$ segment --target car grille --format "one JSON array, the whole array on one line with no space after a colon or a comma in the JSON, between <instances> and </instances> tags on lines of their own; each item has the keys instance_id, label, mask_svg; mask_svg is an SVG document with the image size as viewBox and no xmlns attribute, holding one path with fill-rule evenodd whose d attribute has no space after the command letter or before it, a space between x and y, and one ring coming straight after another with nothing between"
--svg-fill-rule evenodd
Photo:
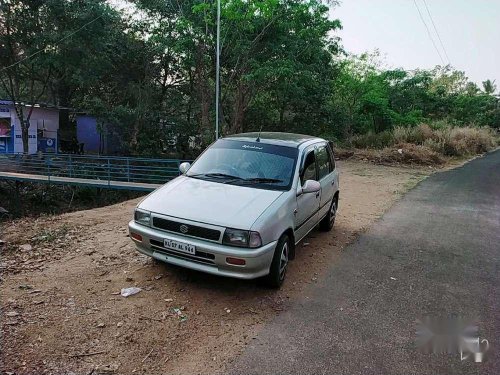
<instances>
[{"instance_id":1,"label":"car grille","mask_svg":"<svg viewBox=\"0 0 500 375\"><path fill-rule=\"evenodd\" d=\"M215 256L216 255L196 250L194 255L184 253L169 249L165 248L162 243L163 242L151 239L150 242L151 245L154 250L165 254L166 255L181 259L192 261L205 264L214 265L215 263Z\"/></svg>"},{"instance_id":2,"label":"car grille","mask_svg":"<svg viewBox=\"0 0 500 375\"><path fill-rule=\"evenodd\" d=\"M221 232L218 230L208 228L174 221L157 217L153 217L153 226L159 229L182 234L183 235L196 237L214 241L218 241L220 238Z\"/></svg>"}]
</instances>

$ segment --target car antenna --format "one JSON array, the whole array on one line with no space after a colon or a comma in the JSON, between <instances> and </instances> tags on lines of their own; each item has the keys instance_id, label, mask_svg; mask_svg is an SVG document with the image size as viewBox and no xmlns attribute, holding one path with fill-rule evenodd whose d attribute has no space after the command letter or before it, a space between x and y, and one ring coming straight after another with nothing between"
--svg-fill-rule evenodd
<instances>
[{"instance_id":1,"label":"car antenna","mask_svg":"<svg viewBox=\"0 0 500 375\"><path fill-rule=\"evenodd\" d=\"M262 125L259 131L258 136L256 140L256 142L260 142L260 136L262 131L263 125Z\"/></svg>"}]
</instances>

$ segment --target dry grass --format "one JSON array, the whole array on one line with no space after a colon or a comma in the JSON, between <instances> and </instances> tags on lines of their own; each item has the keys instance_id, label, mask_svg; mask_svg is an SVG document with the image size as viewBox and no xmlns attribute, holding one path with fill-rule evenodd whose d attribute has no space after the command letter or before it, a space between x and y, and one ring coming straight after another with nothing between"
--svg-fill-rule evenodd
<instances>
[{"instance_id":1,"label":"dry grass","mask_svg":"<svg viewBox=\"0 0 500 375\"><path fill-rule=\"evenodd\" d=\"M478 128L468 127L460 128L447 128L436 130L434 133L434 138L429 138L424 141L424 145L442 154L452 156L465 156L479 154L486 152L493 149L498 146L498 137L492 129L488 128Z\"/></svg>"},{"instance_id":2,"label":"dry grass","mask_svg":"<svg viewBox=\"0 0 500 375\"><path fill-rule=\"evenodd\" d=\"M446 157L454 156L465 157L480 154L491 150L499 145L499 136L493 129L485 127L453 127L449 126L431 127L425 123L415 127L396 127L392 132L386 131L378 134L370 133L353 137L351 141L356 150L344 150L340 152L340 157L350 157L354 156L382 163L399 163L429 165L438 165L444 163Z\"/></svg>"},{"instance_id":3,"label":"dry grass","mask_svg":"<svg viewBox=\"0 0 500 375\"><path fill-rule=\"evenodd\" d=\"M412 143L416 144L421 145L428 139L433 139L435 135L433 129L429 125L425 124L420 125L412 128L402 127L396 127L393 131L394 143Z\"/></svg>"},{"instance_id":4,"label":"dry grass","mask_svg":"<svg viewBox=\"0 0 500 375\"><path fill-rule=\"evenodd\" d=\"M441 165L445 163L446 159L438 153L425 146L408 143L400 143L392 147L386 147L380 150L372 149L338 150L337 149L336 155L341 159L348 158L352 158L356 160L362 160L374 162L378 164L401 164L424 165Z\"/></svg>"}]
</instances>

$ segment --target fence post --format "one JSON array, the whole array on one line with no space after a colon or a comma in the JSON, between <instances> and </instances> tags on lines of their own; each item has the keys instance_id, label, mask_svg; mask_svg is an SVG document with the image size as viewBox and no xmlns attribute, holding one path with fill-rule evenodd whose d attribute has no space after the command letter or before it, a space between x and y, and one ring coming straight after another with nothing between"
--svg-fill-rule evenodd
<instances>
[{"instance_id":1,"label":"fence post","mask_svg":"<svg viewBox=\"0 0 500 375\"><path fill-rule=\"evenodd\" d=\"M51 178L50 180L51 174L51 158L49 154L47 157L47 168L48 182L50 182Z\"/></svg>"},{"instance_id":2,"label":"fence post","mask_svg":"<svg viewBox=\"0 0 500 375\"><path fill-rule=\"evenodd\" d=\"M111 179L110 170L110 160L108 157L107 161L108 169L108 188L110 185L110 177Z\"/></svg>"},{"instance_id":3,"label":"fence post","mask_svg":"<svg viewBox=\"0 0 500 375\"><path fill-rule=\"evenodd\" d=\"M72 157L70 153L69 158L69 176L72 177Z\"/></svg>"},{"instance_id":4,"label":"fence post","mask_svg":"<svg viewBox=\"0 0 500 375\"><path fill-rule=\"evenodd\" d=\"M129 158L127 158L127 182L130 182L130 165Z\"/></svg>"}]
</instances>

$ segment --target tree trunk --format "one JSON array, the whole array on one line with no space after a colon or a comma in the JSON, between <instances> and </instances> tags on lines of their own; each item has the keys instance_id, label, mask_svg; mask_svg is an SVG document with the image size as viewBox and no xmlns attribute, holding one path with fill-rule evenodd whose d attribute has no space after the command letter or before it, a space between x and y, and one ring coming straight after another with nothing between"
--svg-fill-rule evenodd
<instances>
[{"instance_id":1,"label":"tree trunk","mask_svg":"<svg viewBox=\"0 0 500 375\"><path fill-rule=\"evenodd\" d=\"M139 125L140 119L136 118L134 122L133 121L131 136L129 144L130 146L130 150L132 154L136 154L138 150L138 143L139 129Z\"/></svg>"},{"instance_id":2,"label":"tree trunk","mask_svg":"<svg viewBox=\"0 0 500 375\"><path fill-rule=\"evenodd\" d=\"M70 123L70 115L69 110L65 109L61 109L59 112L59 128L56 134L58 139L58 143L62 140L71 142L75 139L77 139L76 125ZM56 102L58 106L66 108L70 107L71 99L71 90L69 86L63 83L58 83ZM50 136L53 137L54 133Z\"/></svg>"},{"instance_id":3,"label":"tree trunk","mask_svg":"<svg viewBox=\"0 0 500 375\"><path fill-rule=\"evenodd\" d=\"M186 112L186 121L190 130L192 127L192 123L191 125L192 117L192 111L193 103L195 99L194 91L195 82L195 78L193 75L192 70L189 70L189 95L188 104Z\"/></svg>"},{"instance_id":4,"label":"tree trunk","mask_svg":"<svg viewBox=\"0 0 500 375\"><path fill-rule=\"evenodd\" d=\"M280 109L279 118L279 128L280 130L284 130L284 120L285 104L282 104Z\"/></svg>"},{"instance_id":5,"label":"tree trunk","mask_svg":"<svg viewBox=\"0 0 500 375\"><path fill-rule=\"evenodd\" d=\"M231 127L231 134L239 133L243 132L243 122L246 109L247 105L247 87L240 81L237 87L235 98L234 108L233 119Z\"/></svg>"},{"instance_id":6,"label":"tree trunk","mask_svg":"<svg viewBox=\"0 0 500 375\"><path fill-rule=\"evenodd\" d=\"M15 111L20 123L22 143L23 145L23 154L28 154L29 152L29 130L30 124L29 119L31 116L32 111L31 109L29 113L27 119L24 119L24 109L22 105L20 103L19 105L14 102L14 107Z\"/></svg>"},{"instance_id":7,"label":"tree trunk","mask_svg":"<svg viewBox=\"0 0 500 375\"><path fill-rule=\"evenodd\" d=\"M23 152L24 154L28 154L29 152L29 120L25 120L27 121L21 125L22 140L23 146Z\"/></svg>"},{"instance_id":8,"label":"tree trunk","mask_svg":"<svg viewBox=\"0 0 500 375\"><path fill-rule=\"evenodd\" d=\"M200 86L201 93L200 97L201 107L201 126L203 133L210 133L210 99L211 95L209 95L207 86L206 77L205 77L202 82Z\"/></svg>"},{"instance_id":9,"label":"tree trunk","mask_svg":"<svg viewBox=\"0 0 500 375\"><path fill-rule=\"evenodd\" d=\"M198 97L200 102L200 127L199 132L204 140L204 141L208 141L204 138L209 138L211 133L210 128L210 106L212 97L209 92L208 77L208 68L205 57L206 45L202 42L198 45L196 57L196 70L195 74L197 78Z\"/></svg>"}]
</instances>

